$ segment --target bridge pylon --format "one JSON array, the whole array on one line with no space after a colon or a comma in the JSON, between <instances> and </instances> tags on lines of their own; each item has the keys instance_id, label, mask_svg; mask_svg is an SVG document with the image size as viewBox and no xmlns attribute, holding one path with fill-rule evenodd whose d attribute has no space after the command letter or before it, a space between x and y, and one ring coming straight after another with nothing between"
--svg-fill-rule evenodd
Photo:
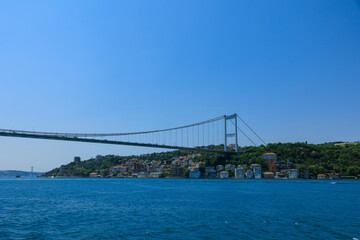
<instances>
[{"instance_id":1,"label":"bridge pylon","mask_svg":"<svg viewBox=\"0 0 360 240\"><path fill-rule=\"evenodd\" d=\"M226 115L224 115L224 151L227 151L228 138L235 138L235 151L238 152L238 133L237 128L238 130L237 123L237 114L233 114L228 116ZM234 126L234 127L233 131L228 132L228 126ZM230 121L234 124L227 124L228 121ZM234 121L234 122L232 121L233 119ZM231 130L230 128L229 130Z\"/></svg>"}]
</instances>

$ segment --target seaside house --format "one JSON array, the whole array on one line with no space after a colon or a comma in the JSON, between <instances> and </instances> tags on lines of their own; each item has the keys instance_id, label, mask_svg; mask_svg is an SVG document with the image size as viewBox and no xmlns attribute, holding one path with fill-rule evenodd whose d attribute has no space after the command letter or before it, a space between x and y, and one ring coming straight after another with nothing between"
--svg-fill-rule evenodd
<instances>
[{"instance_id":1,"label":"seaside house","mask_svg":"<svg viewBox=\"0 0 360 240\"><path fill-rule=\"evenodd\" d=\"M216 170L224 170L224 166L222 165L217 165L216 168Z\"/></svg>"},{"instance_id":2,"label":"seaside house","mask_svg":"<svg viewBox=\"0 0 360 240\"><path fill-rule=\"evenodd\" d=\"M273 153L267 153L263 154L263 159L267 164L270 171L276 171L277 154Z\"/></svg>"},{"instance_id":3,"label":"seaside house","mask_svg":"<svg viewBox=\"0 0 360 240\"><path fill-rule=\"evenodd\" d=\"M261 166L258 164L251 164L250 169L253 169L254 173L254 178L257 179L261 179Z\"/></svg>"},{"instance_id":4,"label":"seaside house","mask_svg":"<svg viewBox=\"0 0 360 240\"><path fill-rule=\"evenodd\" d=\"M302 177L305 179L309 179L310 175L309 174L309 170L305 170L303 173L304 176Z\"/></svg>"},{"instance_id":5,"label":"seaside house","mask_svg":"<svg viewBox=\"0 0 360 240\"><path fill-rule=\"evenodd\" d=\"M200 172L198 167L190 167L188 168L189 172L189 178L200 178L201 174L201 172Z\"/></svg>"},{"instance_id":6,"label":"seaside house","mask_svg":"<svg viewBox=\"0 0 360 240\"><path fill-rule=\"evenodd\" d=\"M149 174L144 172L140 172L138 173L137 174L137 178L146 178L150 175Z\"/></svg>"},{"instance_id":7,"label":"seaside house","mask_svg":"<svg viewBox=\"0 0 360 240\"><path fill-rule=\"evenodd\" d=\"M245 175L245 169L243 168L236 168L235 171L235 178L238 178L243 179Z\"/></svg>"},{"instance_id":8,"label":"seaside house","mask_svg":"<svg viewBox=\"0 0 360 240\"><path fill-rule=\"evenodd\" d=\"M225 170L227 170L234 171L235 169L235 165L230 164L226 164L225 166Z\"/></svg>"},{"instance_id":9,"label":"seaside house","mask_svg":"<svg viewBox=\"0 0 360 240\"><path fill-rule=\"evenodd\" d=\"M205 165L205 163L203 162L198 162L194 165L197 167L204 167Z\"/></svg>"},{"instance_id":10,"label":"seaside house","mask_svg":"<svg viewBox=\"0 0 360 240\"><path fill-rule=\"evenodd\" d=\"M246 178L248 179L252 179L254 174L253 175L253 171L251 170L247 170L246 173Z\"/></svg>"},{"instance_id":11,"label":"seaside house","mask_svg":"<svg viewBox=\"0 0 360 240\"><path fill-rule=\"evenodd\" d=\"M289 179L295 179L299 178L299 170L297 169L290 169L289 172Z\"/></svg>"},{"instance_id":12,"label":"seaside house","mask_svg":"<svg viewBox=\"0 0 360 240\"><path fill-rule=\"evenodd\" d=\"M272 172L264 172L264 178L267 179L273 179L274 177L274 173Z\"/></svg>"},{"instance_id":13,"label":"seaside house","mask_svg":"<svg viewBox=\"0 0 360 240\"><path fill-rule=\"evenodd\" d=\"M326 179L326 175L324 174L318 174L317 177L317 179Z\"/></svg>"},{"instance_id":14,"label":"seaside house","mask_svg":"<svg viewBox=\"0 0 360 240\"><path fill-rule=\"evenodd\" d=\"M329 173L329 179L340 179L340 173Z\"/></svg>"},{"instance_id":15,"label":"seaside house","mask_svg":"<svg viewBox=\"0 0 360 240\"><path fill-rule=\"evenodd\" d=\"M223 179L228 178L228 172L226 171L221 171L220 174L220 178Z\"/></svg>"},{"instance_id":16,"label":"seaside house","mask_svg":"<svg viewBox=\"0 0 360 240\"><path fill-rule=\"evenodd\" d=\"M159 178L159 175L162 173L160 172L151 172L149 177L152 178Z\"/></svg>"},{"instance_id":17,"label":"seaside house","mask_svg":"<svg viewBox=\"0 0 360 240\"><path fill-rule=\"evenodd\" d=\"M182 176L183 174L183 172L184 168L182 167L171 167L171 175L174 176Z\"/></svg>"},{"instance_id":18,"label":"seaside house","mask_svg":"<svg viewBox=\"0 0 360 240\"><path fill-rule=\"evenodd\" d=\"M278 178L283 179L281 178L286 178L286 177L285 173L279 173L278 176Z\"/></svg>"},{"instance_id":19,"label":"seaside house","mask_svg":"<svg viewBox=\"0 0 360 240\"><path fill-rule=\"evenodd\" d=\"M205 171L206 173L210 173L213 169L214 171L214 167L212 166L207 166L206 168L205 166Z\"/></svg>"},{"instance_id":20,"label":"seaside house","mask_svg":"<svg viewBox=\"0 0 360 240\"><path fill-rule=\"evenodd\" d=\"M208 173L210 178L216 178L217 176L217 172L214 168L214 170L212 170Z\"/></svg>"}]
</instances>

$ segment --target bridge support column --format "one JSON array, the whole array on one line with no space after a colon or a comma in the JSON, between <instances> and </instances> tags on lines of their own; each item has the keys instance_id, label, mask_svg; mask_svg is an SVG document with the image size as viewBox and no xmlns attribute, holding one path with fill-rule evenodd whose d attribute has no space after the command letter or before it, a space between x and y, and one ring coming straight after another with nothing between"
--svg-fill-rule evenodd
<instances>
[{"instance_id":1,"label":"bridge support column","mask_svg":"<svg viewBox=\"0 0 360 240\"><path fill-rule=\"evenodd\" d=\"M235 114L235 149L237 153L238 151L238 138L237 123L237 114Z\"/></svg>"},{"instance_id":2,"label":"bridge support column","mask_svg":"<svg viewBox=\"0 0 360 240\"><path fill-rule=\"evenodd\" d=\"M228 150L227 149L227 123L226 125L227 120L227 116L225 114L224 117L224 151Z\"/></svg>"},{"instance_id":3,"label":"bridge support column","mask_svg":"<svg viewBox=\"0 0 360 240\"><path fill-rule=\"evenodd\" d=\"M235 138L235 151L238 152L238 143L237 126L237 114L232 114L234 115L226 116L225 114L224 119L224 151L228 150L227 149L227 145L228 143L227 138ZM230 120L232 124L231 126L234 126L234 131L232 131L229 133L228 134L227 127L227 121ZM234 118L234 122L232 121Z\"/></svg>"}]
</instances>

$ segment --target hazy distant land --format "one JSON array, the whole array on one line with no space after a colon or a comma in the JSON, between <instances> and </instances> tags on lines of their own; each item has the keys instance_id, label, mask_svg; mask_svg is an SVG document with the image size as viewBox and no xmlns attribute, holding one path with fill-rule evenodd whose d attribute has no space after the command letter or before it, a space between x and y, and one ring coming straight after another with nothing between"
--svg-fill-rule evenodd
<instances>
[{"instance_id":1,"label":"hazy distant land","mask_svg":"<svg viewBox=\"0 0 360 240\"><path fill-rule=\"evenodd\" d=\"M35 177L39 175L41 175L40 176L44 174L44 172L31 172L15 170L0 170L0 177L14 177L18 175L22 176L31 177Z\"/></svg>"}]
</instances>

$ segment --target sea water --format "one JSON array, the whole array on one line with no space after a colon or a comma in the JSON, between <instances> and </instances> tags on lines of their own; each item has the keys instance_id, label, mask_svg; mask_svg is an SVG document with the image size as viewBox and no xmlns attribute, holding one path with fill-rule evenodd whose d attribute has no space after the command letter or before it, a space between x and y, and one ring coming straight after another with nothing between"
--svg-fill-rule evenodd
<instances>
[{"instance_id":1,"label":"sea water","mask_svg":"<svg viewBox=\"0 0 360 240\"><path fill-rule=\"evenodd\" d=\"M53 179L43 178L38 179L32 178L0 178L0 239L348 239L353 240L360 239L360 181L354 180L286 180L182 179L95 179L57 178Z\"/></svg>"}]
</instances>

